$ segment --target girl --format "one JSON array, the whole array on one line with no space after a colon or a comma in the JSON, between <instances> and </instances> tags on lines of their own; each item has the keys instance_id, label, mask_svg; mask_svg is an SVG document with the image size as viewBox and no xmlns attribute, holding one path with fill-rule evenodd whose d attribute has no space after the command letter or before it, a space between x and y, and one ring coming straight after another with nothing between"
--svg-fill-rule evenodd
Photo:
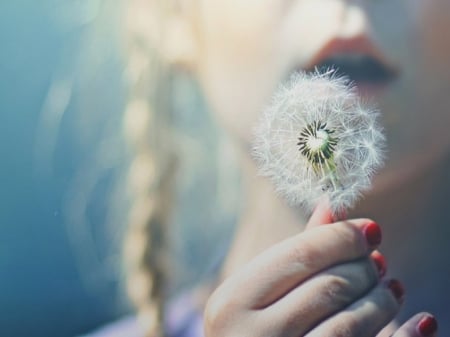
<instances>
[{"instance_id":1,"label":"girl","mask_svg":"<svg viewBox=\"0 0 450 337\"><path fill-rule=\"evenodd\" d=\"M450 28L450 2L443 0L418 1L414 0L293 0L242 1L238 0L128 0L127 18L129 62L127 68L131 84L130 98L126 112L126 131L135 156L130 167L130 184L134 193L125 248L129 293L137 308L139 319L121 322L104 331L129 336L224 337L237 336L434 336L438 328L432 314L418 312L426 308L443 318L448 313L447 286L450 276L450 268L446 260L450 250L446 242L450 219L445 209L450 183L448 171L450 139L447 129L450 124L449 102L450 72L447 62L450 56L450 40L446 33ZM362 96L375 98L383 114L389 149L387 165L375 179L374 188L345 221L334 222L325 201L318 206L310 219L277 197L270 182L259 176L250 154L252 129L262 109L278 84L296 70L307 71L332 65L356 83ZM164 288L167 283L167 238L173 236L171 229L176 148L173 127L178 121L169 112L177 95L170 94L171 86L186 72L199 86L210 111L231 140L240 167L242 204L233 239L215 280L208 287L204 283L168 305ZM403 325L392 323L405 299L403 283L408 291ZM389 268L402 282L384 276L386 267L379 248L382 242L381 249L390 262ZM441 330L450 333L450 324L444 320ZM205 211L200 205L192 205L199 212Z\"/></svg>"}]
</instances>

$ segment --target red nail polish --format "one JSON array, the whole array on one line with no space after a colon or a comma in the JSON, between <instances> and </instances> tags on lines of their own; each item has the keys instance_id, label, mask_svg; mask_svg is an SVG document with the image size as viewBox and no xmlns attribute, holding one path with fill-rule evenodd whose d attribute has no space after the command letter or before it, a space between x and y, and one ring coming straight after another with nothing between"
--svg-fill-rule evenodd
<instances>
[{"instance_id":1,"label":"red nail polish","mask_svg":"<svg viewBox=\"0 0 450 337\"><path fill-rule=\"evenodd\" d=\"M402 303L404 299L404 288L400 281L394 279L390 279L392 280L387 281L387 286L391 291L400 304L401 303Z\"/></svg>"},{"instance_id":2,"label":"red nail polish","mask_svg":"<svg viewBox=\"0 0 450 337\"><path fill-rule=\"evenodd\" d=\"M433 316L429 315L421 319L417 326L417 327L419 331L422 336L427 337L431 336L437 332L438 326L436 319Z\"/></svg>"},{"instance_id":3,"label":"red nail polish","mask_svg":"<svg viewBox=\"0 0 450 337\"><path fill-rule=\"evenodd\" d=\"M387 267L386 261L383 255L377 251L374 251L371 255L372 258L378 270L380 278L384 277L386 275Z\"/></svg>"},{"instance_id":4,"label":"red nail polish","mask_svg":"<svg viewBox=\"0 0 450 337\"><path fill-rule=\"evenodd\" d=\"M368 224L363 228L363 232L368 243L371 247L377 246L381 243L382 239L382 233L380 227L375 223L373 222Z\"/></svg>"}]
</instances>

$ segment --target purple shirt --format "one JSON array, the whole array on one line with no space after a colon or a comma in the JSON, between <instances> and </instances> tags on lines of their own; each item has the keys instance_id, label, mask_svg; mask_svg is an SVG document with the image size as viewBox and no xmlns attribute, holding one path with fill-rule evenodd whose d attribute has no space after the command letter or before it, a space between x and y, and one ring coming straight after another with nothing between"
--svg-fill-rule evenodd
<instances>
[{"instance_id":1,"label":"purple shirt","mask_svg":"<svg viewBox=\"0 0 450 337\"><path fill-rule=\"evenodd\" d=\"M165 323L166 330L169 337L204 337L203 330L203 322L201 313L194 305L191 294L184 294L173 301L169 303ZM135 316L129 316L107 325L92 333L84 336L85 337L145 337L144 331Z\"/></svg>"}]
</instances>

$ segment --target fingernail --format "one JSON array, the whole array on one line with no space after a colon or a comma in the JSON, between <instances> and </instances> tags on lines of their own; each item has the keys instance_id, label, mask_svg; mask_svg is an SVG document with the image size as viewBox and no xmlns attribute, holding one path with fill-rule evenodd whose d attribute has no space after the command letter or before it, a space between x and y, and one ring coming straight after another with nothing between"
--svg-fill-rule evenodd
<instances>
[{"instance_id":1,"label":"fingernail","mask_svg":"<svg viewBox=\"0 0 450 337\"><path fill-rule=\"evenodd\" d=\"M420 320L417 326L418 329L420 333L423 337L426 337L433 336L436 332L438 328L438 325L436 320L433 316L429 315Z\"/></svg>"},{"instance_id":2,"label":"fingernail","mask_svg":"<svg viewBox=\"0 0 450 337\"><path fill-rule=\"evenodd\" d=\"M403 285L399 281L395 279L390 279L392 280L387 281L387 286L398 301L399 303L403 303L404 299L404 289Z\"/></svg>"},{"instance_id":3,"label":"fingernail","mask_svg":"<svg viewBox=\"0 0 450 337\"><path fill-rule=\"evenodd\" d=\"M378 270L380 279L386 275L387 267L386 261L383 255L377 251L374 251L371 255L372 258Z\"/></svg>"},{"instance_id":4,"label":"fingernail","mask_svg":"<svg viewBox=\"0 0 450 337\"><path fill-rule=\"evenodd\" d=\"M373 247L377 246L381 243L382 239L382 233L380 227L375 223L373 222L368 224L363 228L363 232L367 242L369 246Z\"/></svg>"}]
</instances>

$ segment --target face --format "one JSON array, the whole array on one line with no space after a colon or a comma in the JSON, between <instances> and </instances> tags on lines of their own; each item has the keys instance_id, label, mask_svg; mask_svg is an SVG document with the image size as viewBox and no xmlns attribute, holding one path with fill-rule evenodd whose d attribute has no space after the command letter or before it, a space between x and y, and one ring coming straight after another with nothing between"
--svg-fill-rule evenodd
<instances>
[{"instance_id":1,"label":"face","mask_svg":"<svg viewBox=\"0 0 450 337\"><path fill-rule=\"evenodd\" d=\"M389 144L388 165L384 172L385 177L407 177L423 169L447 153L450 147L450 133L447 129L450 124L450 34L450 1L446 0L266 0L200 0L198 29L199 51L197 62L197 73L213 111L224 126L243 144L250 144L252 128L263 106L267 103L278 83L294 71L335 64L358 85L362 94L374 97L382 112Z\"/></svg>"}]
</instances>

